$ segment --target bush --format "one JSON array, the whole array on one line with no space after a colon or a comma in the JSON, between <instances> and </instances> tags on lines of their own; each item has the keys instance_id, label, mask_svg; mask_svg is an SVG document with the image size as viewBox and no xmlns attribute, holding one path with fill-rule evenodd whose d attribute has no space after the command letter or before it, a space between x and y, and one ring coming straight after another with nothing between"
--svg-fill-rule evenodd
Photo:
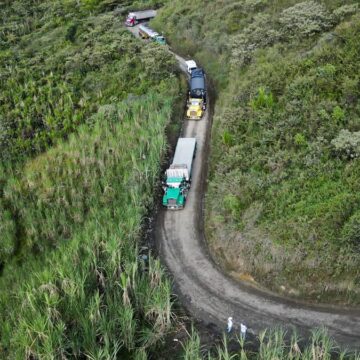
<instances>
[{"instance_id":1,"label":"bush","mask_svg":"<svg viewBox=\"0 0 360 360\"><path fill-rule=\"evenodd\" d=\"M358 10L359 8L358 4L354 3L355 4L346 4L342 6L341 6L333 11L333 14L337 21L340 21L351 15L355 14Z\"/></svg>"},{"instance_id":2,"label":"bush","mask_svg":"<svg viewBox=\"0 0 360 360\"><path fill-rule=\"evenodd\" d=\"M282 11L279 20L281 27L282 35L286 37L308 37L328 29L332 26L332 20L330 15L326 9L325 6L314 1L306 1L297 4Z\"/></svg>"},{"instance_id":3,"label":"bush","mask_svg":"<svg viewBox=\"0 0 360 360\"><path fill-rule=\"evenodd\" d=\"M307 145L307 143L306 139L304 135L300 133L296 133L298 134L295 134L294 139L294 143L298 146L303 146Z\"/></svg>"},{"instance_id":4,"label":"bush","mask_svg":"<svg viewBox=\"0 0 360 360\"><path fill-rule=\"evenodd\" d=\"M360 211L357 211L356 213L351 216L344 226L341 233L341 238L344 243L351 246L354 250L355 251L360 251Z\"/></svg>"},{"instance_id":5,"label":"bush","mask_svg":"<svg viewBox=\"0 0 360 360\"><path fill-rule=\"evenodd\" d=\"M78 24L71 24L68 28L66 32L65 39L73 43L75 42L76 34L78 26Z\"/></svg>"},{"instance_id":6,"label":"bush","mask_svg":"<svg viewBox=\"0 0 360 360\"><path fill-rule=\"evenodd\" d=\"M343 123L345 119L345 113L343 109L339 106L335 106L332 113L332 117L335 121L337 123Z\"/></svg>"},{"instance_id":7,"label":"bush","mask_svg":"<svg viewBox=\"0 0 360 360\"><path fill-rule=\"evenodd\" d=\"M343 129L336 138L331 141L331 143L334 149L335 153L339 156L350 160L356 158L360 156L360 131L356 132L350 132L349 130Z\"/></svg>"},{"instance_id":8,"label":"bush","mask_svg":"<svg viewBox=\"0 0 360 360\"><path fill-rule=\"evenodd\" d=\"M261 109L263 108L270 109L274 107L275 103L272 93L268 90L263 87L259 87L257 95L250 101L250 106L255 110Z\"/></svg>"}]
</instances>

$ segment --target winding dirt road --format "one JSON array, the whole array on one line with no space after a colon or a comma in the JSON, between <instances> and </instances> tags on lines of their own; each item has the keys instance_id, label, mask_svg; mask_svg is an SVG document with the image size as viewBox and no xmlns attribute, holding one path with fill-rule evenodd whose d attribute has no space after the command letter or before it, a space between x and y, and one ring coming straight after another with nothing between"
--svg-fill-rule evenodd
<instances>
[{"instance_id":1,"label":"winding dirt road","mask_svg":"<svg viewBox=\"0 0 360 360\"><path fill-rule=\"evenodd\" d=\"M181 211L171 211L161 210L156 221L156 240L160 253L161 258L173 276L176 293L182 303L191 315L207 324L215 324L224 330L228 316L233 316L235 328L239 329L240 321L248 326L250 333L257 334L263 329L280 325L286 328L295 327L300 335L307 336L311 329L324 326L339 344L354 349L360 349L360 310L347 309L303 304L258 290L245 284L232 280L217 267L209 255L204 237L203 224L203 203L207 172L207 164L209 152L209 142L212 116L208 110L201 121L185 121L181 137L196 137L198 146L194 166L192 184L185 209ZM186 69L184 59L174 53L182 70ZM132 32L137 35L137 29L133 28Z\"/></svg>"}]
</instances>

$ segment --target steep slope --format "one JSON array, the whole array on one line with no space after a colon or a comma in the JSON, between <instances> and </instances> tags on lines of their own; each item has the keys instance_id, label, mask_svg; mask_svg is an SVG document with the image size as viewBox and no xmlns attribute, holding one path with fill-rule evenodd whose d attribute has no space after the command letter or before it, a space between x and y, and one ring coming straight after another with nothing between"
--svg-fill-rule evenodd
<instances>
[{"instance_id":1,"label":"steep slope","mask_svg":"<svg viewBox=\"0 0 360 360\"><path fill-rule=\"evenodd\" d=\"M359 80L357 69L359 65L359 8L354 2L329 1L323 3L287 1L271 3L264 1L215 1L205 7L203 2L176 2L166 6L154 21L172 41L172 46L184 54L191 53L203 64L217 85L219 98L216 104L211 149L210 179L205 203L207 240L216 261L235 278L245 280L293 297L305 298L313 301L358 304L360 300L359 275L359 158Z\"/></svg>"},{"instance_id":2,"label":"steep slope","mask_svg":"<svg viewBox=\"0 0 360 360\"><path fill-rule=\"evenodd\" d=\"M171 54L152 44L142 44L123 28L123 16L97 7L98 1L23 1L1 2L0 43L0 123L1 127L0 210L0 359L90 358L94 359L143 358L157 355L162 346L161 340L172 327L171 285L158 261L139 258L140 242L143 238L143 220L152 206L161 164L167 151L166 130L171 121L178 121L178 94L184 92L175 73L176 63Z\"/></svg>"}]
</instances>

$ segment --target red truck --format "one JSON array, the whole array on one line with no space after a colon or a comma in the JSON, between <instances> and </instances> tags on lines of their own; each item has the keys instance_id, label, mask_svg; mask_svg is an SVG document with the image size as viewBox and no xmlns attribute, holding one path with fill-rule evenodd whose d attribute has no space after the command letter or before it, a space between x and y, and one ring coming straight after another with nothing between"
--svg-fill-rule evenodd
<instances>
[{"instance_id":1,"label":"red truck","mask_svg":"<svg viewBox=\"0 0 360 360\"><path fill-rule=\"evenodd\" d=\"M125 25L128 26L132 27L136 25L140 22L149 20L155 17L156 15L156 10L145 10L143 11L131 12L129 13L125 22Z\"/></svg>"}]
</instances>

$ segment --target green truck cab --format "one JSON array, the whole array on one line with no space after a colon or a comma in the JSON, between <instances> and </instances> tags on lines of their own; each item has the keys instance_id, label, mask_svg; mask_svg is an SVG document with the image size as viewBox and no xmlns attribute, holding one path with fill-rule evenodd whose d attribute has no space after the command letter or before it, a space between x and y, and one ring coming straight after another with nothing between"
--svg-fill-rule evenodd
<instances>
[{"instance_id":1,"label":"green truck cab","mask_svg":"<svg viewBox=\"0 0 360 360\"><path fill-rule=\"evenodd\" d=\"M190 187L189 183L185 178L168 178L166 182L165 188L165 192L163 196L163 202L162 200L163 205L171 209L181 209L185 206L186 198L188 192Z\"/></svg>"},{"instance_id":2,"label":"green truck cab","mask_svg":"<svg viewBox=\"0 0 360 360\"><path fill-rule=\"evenodd\" d=\"M159 35L155 37L154 36L153 41L154 41L159 44L164 45L166 45L166 41L164 37L165 36Z\"/></svg>"},{"instance_id":3,"label":"green truck cab","mask_svg":"<svg viewBox=\"0 0 360 360\"><path fill-rule=\"evenodd\" d=\"M155 31L150 28L147 24L141 24L139 27L139 36L144 39L150 39L154 42L162 45L166 45L166 41L164 37Z\"/></svg>"},{"instance_id":4,"label":"green truck cab","mask_svg":"<svg viewBox=\"0 0 360 360\"><path fill-rule=\"evenodd\" d=\"M179 188L168 188L166 192L163 197L163 205L169 208L179 209L183 208L185 204L186 198L182 193L181 189Z\"/></svg>"}]
</instances>

